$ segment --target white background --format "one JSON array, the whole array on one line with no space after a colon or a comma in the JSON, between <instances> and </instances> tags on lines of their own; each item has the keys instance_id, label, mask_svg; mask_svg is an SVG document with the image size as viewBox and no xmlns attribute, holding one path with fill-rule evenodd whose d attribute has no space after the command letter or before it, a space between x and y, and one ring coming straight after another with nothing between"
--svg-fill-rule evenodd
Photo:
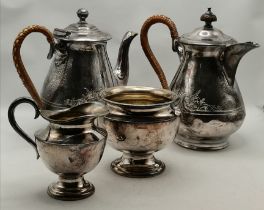
<instances>
[{"instance_id":1,"label":"white background","mask_svg":"<svg viewBox=\"0 0 264 210\"><path fill-rule=\"evenodd\" d=\"M206 11L207 7L212 7L212 11L217 15L218 21L213 25L239 41L255 41L264 47L264 0L231 0L227 1L205 0L173 0L169 1L153 0L93 0L77 0L73 1L53 0L1 0L1 62L1 209L5 210L22 209L94 209L173 209L190 210L194 209L213 210L233 209L244 210L264 210L264 204L264 141L263 137L264 123L264 114L260 107L264 105L264 48L261 47L247 54L240 62L236 76L246 105L247 115L245 122L239 131L230 137L230 148L217 152L198 152L186 150L173 144L156 155L168 165L166 171L158 177L147 179L132 179L120 177L112 173L109 168L110 162L121 154L107 147L101 163L87 177L96 186L96 193L91 197L85 200L76 202L63 202L54 200L48 197L45 192L47 185L56 180L56 176L47 170L40 160L36 162L33 149L21 139L12 129L7 120L7 107L16 98L22 96L29 96L18 76L12 62L12 45L17 34L25 27L32 24L44 25L52 31L55 27L63 28L72 23L77 22L76 12L81 6L89 10L88 22L111 34L113 38L108 44L108 54L114 67L120 41L124 33L128 30L139 32L144 21L150 16L156 14L165 14L175 21L180 35L203 25L198 18ZM32 34L26 40L22 48L22 54L25 65L39 91L48 71L50 61L46 59L49 48L45 38L39 34ZM149 35L150 43L170 82L177 69L179 62L177 55L171 51L171 42L168 29L162 25L156 25L151 28ZM138 36L132 43L130 51L130 73L129 84L160 87L158 79L144 55ZM33 120L33 112L27 107L21 107L17 114L18 120L31 135L46 123L42 120Z\"/></svg>"}]
</instances>

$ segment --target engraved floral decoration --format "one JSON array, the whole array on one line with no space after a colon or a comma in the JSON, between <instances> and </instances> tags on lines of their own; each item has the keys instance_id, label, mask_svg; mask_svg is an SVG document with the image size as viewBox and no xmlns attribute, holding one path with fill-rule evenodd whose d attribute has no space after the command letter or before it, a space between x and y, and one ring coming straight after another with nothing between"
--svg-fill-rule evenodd
<instances>
[{"instance_id":1,"label":"engraved floral decoration","mask_svg":"<svg viewBox=\"0 0 264 210\"><path fill-rule=\"evenodd\" d=\"M85 93L83 93L81 98L77 99L74 98L70 99L66 99L64 102L65 105L68 106L72 107L75 106L85 103L92 100L97 100L95 101L101 100L102 96L101 97L102 91L102 89L96 90L91 90L85 89Z\"/></svg>"},{"instance_id":2,"label":"engraved floral decoration","mask_svg":"<svg viewBox=\"0 0 264 210\"><path fill-rule=\"evenodd\" d=\"M205 102L205 98L200 98L199 95L201 92L201 90L198 91L192 95L187 95L183 93L181 94L182 100L182 106L185 110L194 111L219 111L224 109L221 106L217 105L210 105Z\"/></svg>"}]
</instances>

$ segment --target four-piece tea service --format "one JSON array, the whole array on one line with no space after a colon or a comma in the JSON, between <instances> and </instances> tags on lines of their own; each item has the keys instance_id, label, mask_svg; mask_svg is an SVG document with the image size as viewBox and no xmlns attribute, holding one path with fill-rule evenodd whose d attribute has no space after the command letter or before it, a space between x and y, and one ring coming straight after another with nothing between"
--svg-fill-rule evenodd
<instances>
[{"instance_id":1,"label":"four-piece tea service","mask_svg":"<svg viewBox=\"0 0 264 210\"><path fill-rule=\"evenodd\" d=\"M19 75L33 100L26 98L19 98L10 105L8 113L10 124L23 138L35 148L38 157L40 157L48 168L59 176L59 180L48 187L48 194L55 199L66 200L76 200L86 198L94 193L94 186L82 176L92 170L99 162L102 157L106 142L115 149L122 152L122 156L111 162L111 170L120 175L130 177L148 177L158 175L165 169L165 165L162 161L155 158L154 153L160 150L173 141L181 146L195 150L219 150L228 146L227 137L237 130L243 122L245 115L245 110L242 98L235 78L237 66L242 56L259 45L252 42L239 43L212 25L217 19L210 9L200 17L205 25L179 37L176 26L170 18L162 15L154 15L146 20L141 29L140 38L143 51L157 74L163 89L140 86L127 86L129 71L128 55L130 43L137 34L130 31L125 34L120 46L116 66L112 69L106 50L106 45L111 36L91 24L87 23L88 11L80 8L77 12L79 21L63 29L56 28L52 34L49 30L42 26L35 25L25 28L16 38L13 49L13 60ZM36 90L23 64L20 53L20 49L24 39L32 32L38 32L44 34L50 44L50 50L48 57L53 59L40 96ZM178 55L180 59L180 65L169 87L163 71L150 48L147 35L150 27L157 23L163 23L169 27L172 40L172 48ZM35 141L28 136L17 124L14 115L15 108L22 103L30 103L36 111L35 119L40 115L48 121L48 126L35 132Z\"/></svg>"}]
</instances>

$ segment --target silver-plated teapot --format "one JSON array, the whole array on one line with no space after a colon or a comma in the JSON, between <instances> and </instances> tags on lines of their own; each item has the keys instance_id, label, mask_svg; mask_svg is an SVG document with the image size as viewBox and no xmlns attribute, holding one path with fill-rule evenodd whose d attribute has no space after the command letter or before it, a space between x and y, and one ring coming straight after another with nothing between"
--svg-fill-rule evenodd
<instances>
[{"instance_id":1,"label":"silver-plated teapot","mask_svg":"<svg viewBox=\"0 0 264 210\"><path fill-rule=\"evenodd\" d=\"M237 67L241 58L249 51L260 46L252 42L239 43L234 39L211 25L215 21L218 19L211 11L210 7L207 12L201 16L201 20L205 22L205 26L195 29L193 32L185 34L179 37L176 27L173 21L167 17L162 15L155 15L146 20L141 30L141 41L142 47L149 61L160 79L163 88L169 88L164 73L149 46L147 34L150 27L156 23L162 23L168 26L171 32L172 44L172 49L179 55L180 61L180 65L170 85L170 89L178 95L182 95L181 112L181 121L178 135L175 141L180 145L191 149L212 150L216 150L224 148L228 145L226 138L241 126L245 116L245 108L239 88L235 78Z\"/></svg>"},{"instance_id":2,"label":"silver-plated teapot","mask_svg":"<svg viewBox=\"0 0 264 210\"><path fill-rule=\"evenodd\" d=\"M79 21L63 29L56 28L52 34L49 30L44 27L37 25L33 25L26 28L19 33L14 43L13 52L13 59L19 75L25 86L34 100L41 109L48 110L58 110L71 107L96 99L100 98L100 91L105 88L120 85L127 85L129 67L128 60L128 55L130 43L137 34L129 31L124 36L120 46L116 67L112 69L107 53L106 48L107 41L111 39L110 35L101 31L96 27L86 22L88 15L88 11L84 9L79 9L77 13ZM48 55L49 60L53 55L53 60L51 64L49 72L46 78L42 90L40 97L25 68L21 59L20 50L22 44L27 35L33 32L39 32L46 36L47 40L50 44L50 51Z\"/></svg>"}]
</instances>

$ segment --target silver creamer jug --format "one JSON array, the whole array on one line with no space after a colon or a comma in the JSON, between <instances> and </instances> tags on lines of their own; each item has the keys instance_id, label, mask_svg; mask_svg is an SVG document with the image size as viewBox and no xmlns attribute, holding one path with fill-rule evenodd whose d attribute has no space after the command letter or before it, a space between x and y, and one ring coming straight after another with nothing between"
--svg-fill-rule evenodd
<instances>
[{"instance_id":1,"label":"silver creamer jug","mask_svg":"<svg viewBox=\"0 0 264 210\"><path fill-rule=\"evenodd\" d=\"M40 157L43 162L49 170L58 175L58 181L49 185L47 192L52 198L63 200L78 200L86 198L92 195L95 191L94 185L85 179L84 175L92 170L97 166L101 159L103 154L106 142L107 136L106 130L96 125L95 120L100 121L99 119L108 114L108 111L103 103L97 102L89 102L70 108L51 113L46 110L40 110L34 101L28 98L19 98L12 102L8 110L8 117L10 124L19 135L31 145L32 145L36 152L38 158ZM35 120L40 115L48 120L48 125L45 127L36 131L34 135L35 138L31 138L17 123L15 115L16 108L21 104L26 104L24 103L31 105L35 110Z\"/></svg>"},{"instance_id":2,"label":"silver creamer jug","mask_svg":"<svg viewBox=\"0 0 264 210\"><path fill-rule=\"evenodd\" d=\"M100 91L105 88L119 85L123 85L127 84L129 67L128 60L128 55L130 43L137 34L129 31L124 36L120 46L116 67L112 69L106 50L107 41L111 39L110 35L101 31L96 27L86 22L88 15L88 11L84 9L79 9L77 13L79 21L63 29L56 28L52 34L49 30L44 27L37 25L33 25L26 28L19 33L14 43L13 52L13 59L19 75L30 94L39 107L44 110L58 110L68 108L93 100L100 98ZM46 78L42 90L40 97L25 68L21 59L20 50L22 44L26 36L33 32L39 32L46 36L47 40L50 44L50 51L48 55L49 60L53 55L53 60L51 64L49 72Z\"/></svg>"},{"instance_id":3,"label":"silver creamer jug","mask_svg":"<svg viewBox=\"0 0 264 210\"><path fill-rule=\"evenodd\" d=\"M208 11L201 16L201 20L205 22L204 26L196 29L192 32L179 36L174 22L166 16L160 15L153 16L146 20L141 30L141 41L142 47L147 57L158 76L162 84L163 88L169 88L177 94L182 96L181 109L181 121L178 136L175 140L178 144L187 148L202 150L216 150L224 148L229 145L226 138L237 130L241 126L245 116L245 108L239 88L235 78L237 67L241 58L249 51L260 46L252 42L239 43L234 39L213 26L212 22L216 21L217 17L211 12L211 7ZM169 87L163 71L150 48L147 35L149 28L156 23L161 23L165 24L169 27L171 34L173 51L177 52L180 59L180 65Z\"/></svg>"}]
</instances>

